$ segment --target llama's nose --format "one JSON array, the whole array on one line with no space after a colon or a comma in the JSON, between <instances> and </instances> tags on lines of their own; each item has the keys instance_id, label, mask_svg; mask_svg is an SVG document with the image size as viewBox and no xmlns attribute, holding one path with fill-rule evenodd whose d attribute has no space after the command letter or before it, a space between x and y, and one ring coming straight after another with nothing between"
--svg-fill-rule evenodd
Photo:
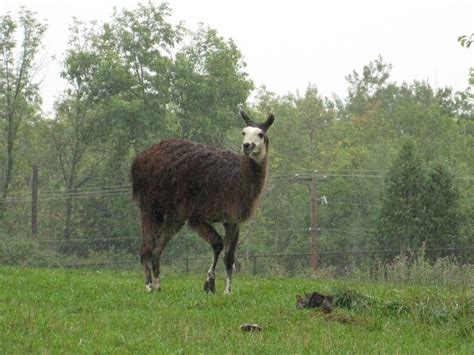
<instances>
[{"instance_id":1,"label":"llama's nose","mask_svg":"<svg viewBox=\"0 0 474 355\"><path fill-rule=\"evenodd\" d=\"M243 143L243 150L246 155L250 154L252 150L252 148L253 148L251 143Z\"/></svg>"}]
</instances>

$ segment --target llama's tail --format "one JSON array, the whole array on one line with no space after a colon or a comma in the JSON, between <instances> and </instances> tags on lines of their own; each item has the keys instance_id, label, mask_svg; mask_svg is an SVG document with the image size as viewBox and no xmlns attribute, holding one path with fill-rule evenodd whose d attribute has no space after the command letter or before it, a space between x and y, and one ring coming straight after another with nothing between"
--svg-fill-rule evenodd
<instances>
[{"instance_id":1,"label":"llama's tail","mask_svg":"<svg viewBox=\"0 0 474 355\"><path fill-rule=\"evenodd\" d=\"M140 202L140 176L138 167L137 160L134 160L131 167L130 176L132 184L132 199L138 203Z\"/></svg>"}]
</instances>

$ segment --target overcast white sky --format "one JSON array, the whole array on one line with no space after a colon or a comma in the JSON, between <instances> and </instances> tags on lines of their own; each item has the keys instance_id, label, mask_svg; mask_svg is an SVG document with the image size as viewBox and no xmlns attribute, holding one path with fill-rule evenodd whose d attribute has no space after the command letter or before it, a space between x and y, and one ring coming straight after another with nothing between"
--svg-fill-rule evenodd
<instances>
[{"instance_id":1,"label":"overcast white sky","mask_svg":"<svg viewBox=\"0 0 474 355\"><path fill-rule=\"evenodd\" d=\"M279 1L255 0L222 1L216 0L168 0L173 12L172 22L184 21L188 28L194 29L199 21L214 28L223 36L233 38L244 57L247 64L247 71L257 86L266 85L269 90L282 94L298 90L302 93L310 82L316 84L323 96L329 96L333 93L345 97L347 85L344 77L354 69L361 71L362 67L381 54L386 62L393 64L393 79L399 81L425 80L435 87L449 86L460 90L467 87L468 69L474 65L474 48L464 50L457 42L457 36L474 32L474 2L470 0L403 0L393 1L359 0L355 1L345 0L318 1L304 0ZM84 0L76 1L54 0L0 0L0 16L9 11L15 13L21 5L37 12L39 19L46 19L49 27L45 37L44 68L41 74L41 91L44 101L43 110L50 111L55 98L64 87L64 81L59 77L60 67L59 63L67 44L67 30L73 16L83 20L107 21L114 6L132 9L141 1L129 0Z\"/></svg>"}]
</instances>

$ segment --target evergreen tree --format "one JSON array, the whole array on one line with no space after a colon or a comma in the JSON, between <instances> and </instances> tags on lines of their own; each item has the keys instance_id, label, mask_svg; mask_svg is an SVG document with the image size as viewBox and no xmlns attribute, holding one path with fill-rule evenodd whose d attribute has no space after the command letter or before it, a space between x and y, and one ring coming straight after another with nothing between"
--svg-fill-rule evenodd
<instances>
[{"instance_id":1,"label":"evergreen tree","mask_svg":"<svg viewBox=\"0 0 474 355\"><path fill-rule=\"evenodd\" d=\"M415 248L419 247L426 236L425 219L425 206L424 189L426 184L424 167L412 141L407 141L402 147L400 152L389 172L385 184L385 191L382 198L382 207L377 229L381 247L389 249L400 249Z\"/></svg>"},{"instance_id":2,"label":"evergreen tree","mask_svg":"<svg viewBox=\"0 0 474 355\"><path fill-rule=\"evenodd\" d=\"M454 184L454 177L446 171L442 165L438 164L429 173L425 188L424 201L426 216L425 220L427 231L426 235L427 237L426 243L428 248L456 247L459 241L461 218L459 203L460 194L457 188Z\"/></svg>"}]
</instances>

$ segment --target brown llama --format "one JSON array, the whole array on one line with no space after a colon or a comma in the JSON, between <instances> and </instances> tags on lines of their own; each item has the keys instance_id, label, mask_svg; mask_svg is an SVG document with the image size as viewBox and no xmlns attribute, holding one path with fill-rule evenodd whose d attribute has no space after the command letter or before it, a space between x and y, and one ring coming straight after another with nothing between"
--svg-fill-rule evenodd
<instances>
[{"instance_id":1,"label":"brown llama","mask_svg":"<svg viewBox=\"0 0 474 355\"><path fill-rule=\"evenodd\" d=\"M244 111L239 111L247 126L242 131L243 136L242 155L186 140L173 139L165 140L146 149L134 159L131 170L133 197L140 209L143 240L139 256L144 269L146 291L160 290L160 257L167 243L180 229L186 223L202 238L210 244L213 250L213 260L207 275L204 290L209 293L215 293L215 270L219 255L224 248L224 262L226 271L225 294L231 294L231 282L235 251L239 235L239 225L250 218L256 210L266 179L269 140L266 133L275 119L271 113L264 123L254 123ZM211 225L218 222L223 223L225 234L223 239Z\"/></svg>"}]
</instances>

